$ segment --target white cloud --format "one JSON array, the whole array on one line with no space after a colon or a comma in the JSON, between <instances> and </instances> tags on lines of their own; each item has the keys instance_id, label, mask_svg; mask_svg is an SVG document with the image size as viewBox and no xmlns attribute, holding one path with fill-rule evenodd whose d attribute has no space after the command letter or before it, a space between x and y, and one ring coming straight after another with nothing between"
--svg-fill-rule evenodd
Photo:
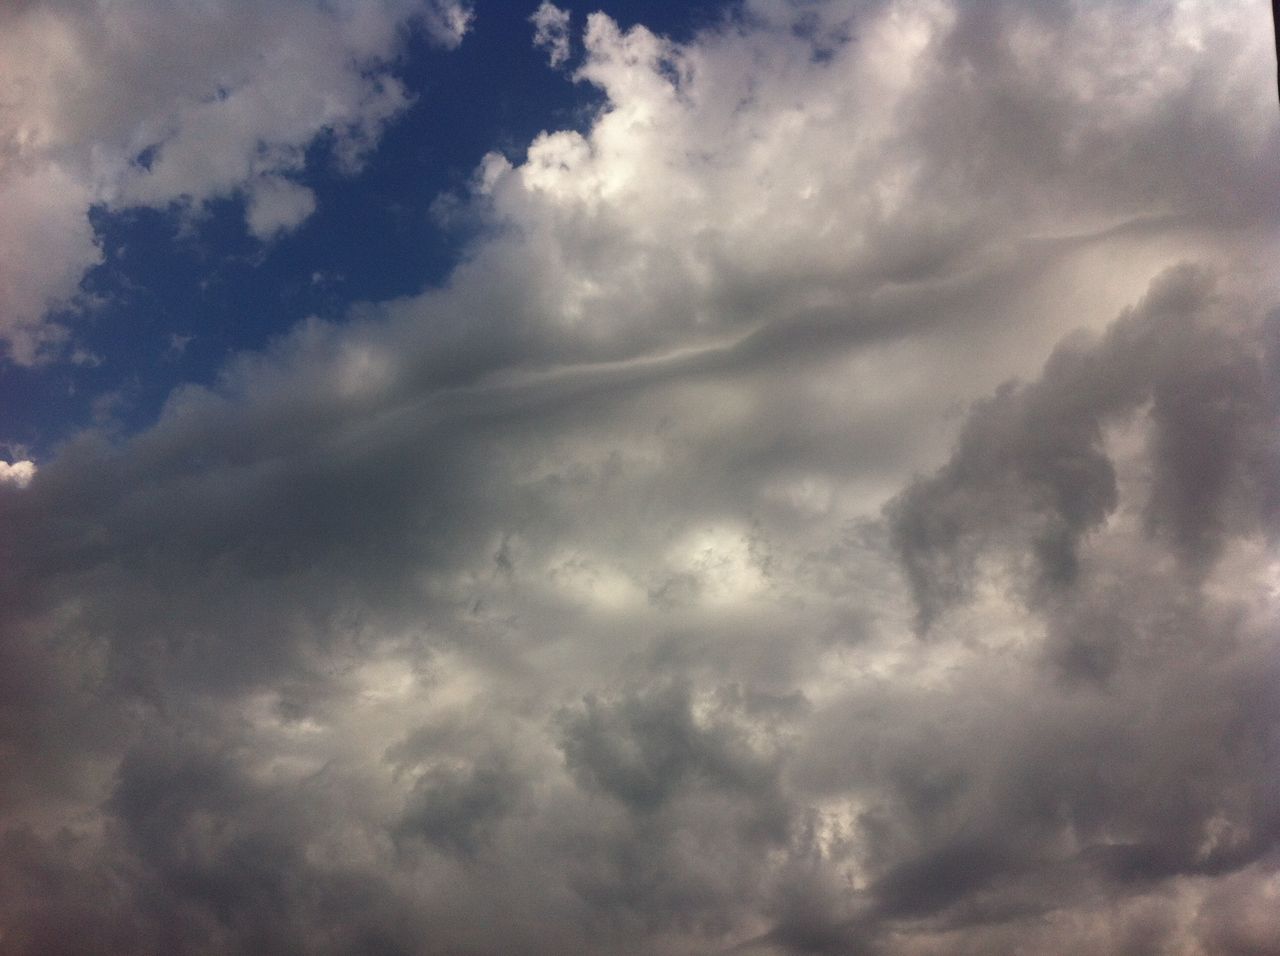
<instances>
[{"instance_id":1,"label":"white cloud","mask_svg":"<svg viewBox=\"0 0 1280 956\"><path fill-rule=\"evenodd\" d=\"M567 62L571 54L570 21L570 11L559 8L548 0L544 0L530 18L535 28L533 43L535 47L548 53L550 67L556 68Z\"/></svg>"},{"instance_id":2,"label":"white cloud","mask_svg":"<svg viewBox=\"0 0 1280 956\"><path fill-rule=\"evenodd\" d=\"M0 224L0 341L6 340L11 357L23 365L34 362L42 346L62 338L62 331L42 321L47 308L68 302L74 294L84 269L100 260L101 254L86 213L93 197L90 187L58 165L51 164L24 169L0 160L0 204L6 212Z\"/></svg>"},{"instance_id":3,"label":"white cloud","mask_svg":"<svg viewBox=\"0 0 1280 956\"><path fill-rule=\"evenodd\" d=\"M246 219L250 232L260 239L267 240L281 232L294 228L311 215L316 206L314 193L305 187L278 176L258 176L249 186Z\"/></svg>"},{"instance_id":4,"label":"white cloud","mask_svg":"<svg viewBox=\"0 0 1280 956\"><path fill-rule=\"evenodd\" d=\"M298 188L282 189L280 176L301 169L305 147L322 131L332 131L338 161L354 172L388 121L408 105L408 95L386 69L405 23L418 16L442 46L457 46L470 21L469 6L442 0L392 0L386 3L311 4L280 0L256 4L123 1L71 5L48 3L8 5L0 13L0 196L7 213L0 222L0 337L15 360L26 364L61 333L46 321L47 310L70 303L83 272L101 258L86 214L94 202L112 208L194 203L248 188L252 230L261 237L297 225L310 211Z\"/></svg>"},{"instance_id":5,"label":"white cloud","mask_svg":"<svg viewBox=\"0 0 1280 956\"><path fill-rule=\"evenodd\" d=\"M469 0L432 0L421 15L435 41L446 48L455 48L460 45L474 19L474 10Z\"/></svg>"},{"instance_id":6,"label":"white cloud","mask_svg":"<svg viewBox=\"0 0 1280 956\"><path fill-rule=\"evenodd\" d=\"M36 473L36 465L30 459L11 462L0 461L0 483L10 483L24 489L30 482Z\"/></svg>"}]
</instances>

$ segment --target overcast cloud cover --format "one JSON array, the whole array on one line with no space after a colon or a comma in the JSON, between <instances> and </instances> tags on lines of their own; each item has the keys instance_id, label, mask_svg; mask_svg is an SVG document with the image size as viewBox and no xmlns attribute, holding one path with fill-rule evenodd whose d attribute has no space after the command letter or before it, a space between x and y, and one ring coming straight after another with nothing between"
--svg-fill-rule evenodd
<instances>
[{"instance_id":1,"label":"overcast cloud cover","mask_svg":"<svg viewBox=\"0 0 1280 956\"><path fill-rule=\"evenodd\" d=\"M45 460L0 464L0 949L7 953L473 953L1280 954L1280 145L1269 12L1262 2L746 1L682 44L598 15L494 3L49 3L6 4L0 13L0 325L12 362L37 362L63 335L48 317L98 255L87 210L244 195L250 232L269 241L306 219L316 200L290 177L317 135L337 136L353 175L410 98L389 70L405 23L420 18L444 49L463 43L471 18L518 16L550 62L607 97L582 132L548 130L517 161L492 152L454 206L479 232L444 286L299 325L264 351L234 356L213 383L176 389L155 425L132 435L86 430Z\"/></svg>"}]
</instances>

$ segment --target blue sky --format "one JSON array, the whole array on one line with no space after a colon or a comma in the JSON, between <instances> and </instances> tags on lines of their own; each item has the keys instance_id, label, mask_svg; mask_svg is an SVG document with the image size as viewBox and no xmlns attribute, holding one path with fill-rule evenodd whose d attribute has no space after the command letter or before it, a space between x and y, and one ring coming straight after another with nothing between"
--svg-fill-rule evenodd
<instances>
[{"instance_id":1,"label":"blue sky","mask_svg":"<svg viewBox=\"0 0 1280 956\"><path fill-rule=\"evenodd\" d=\"M0 6L0 950L20 956L119 954L848 954L1170 953L1205 956L1271 952L1280 928L1280 299L1280 126L1267 6L1258 0L765 0L516 4L486 0L34 0Z\"/></svg>"}]
</instances>

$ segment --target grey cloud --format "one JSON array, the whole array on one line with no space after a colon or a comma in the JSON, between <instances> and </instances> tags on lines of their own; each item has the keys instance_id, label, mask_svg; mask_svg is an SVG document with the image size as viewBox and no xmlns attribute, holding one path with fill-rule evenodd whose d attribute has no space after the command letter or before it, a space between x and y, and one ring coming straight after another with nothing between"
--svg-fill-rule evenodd
<instances>
[{"instance_id":1,"label":"grey cloud","mask_svg":"<svg viewBox=\"0 0 1280 956\"><path fill-rule=\"evenodd\" d=\"M584 61L610 101L586 133L546 136L520 167L491 160L473 202L489 227L444 289L300 327L264 352L235 358L211 386L178 390L154 426L126 439L87 432L42 463L26 487L0 481L0 946L24 955L58 951L405 953L786 953L1247 952L1270 944L1279 819L1276 680L1277 336L1262 183L1276 127L1242 91L1256 73L1243 5L1209 25L1205 7L1093 6L823 4L806 11L761 2L681 48L598 21ZM1230 154L1218 179L1203 174L1211 152Z\"/></svg>"},{"instance_id":2,"label":"grey cloud","mask_svg":"<svg viewBox=\"0 0 1280 956\"><path fill-rule=\"evenodd\" d=\"M700 726L693 715L689 686L677 683L628 694L613 704L593 696L586 699L580 712L565 714L562 746L567 764L586 784L598 787L639 812L657 810L683 788L703 786L748 794L770 789L776 772L768 759L755 754L728 723Z\"/></svg>"},{"instance_id":3,"label":"grey cloud","mask_svg":"<svg viewBox=\"0 0 1280 956\"><path fill-rule=\"evenodd\" d=\"M462 772L445 769L428 771L417 780L408 806L397 828L398 836L420 838L450 853L474 854L491 827L500 822L513 809L523 778L505 766L501 759L491 757Z\"/></svg>"},{"instance_id":4,"label":"grey cloud","mask_svg":"<svg viewBox=\"0 0 1280 956\"><path fill-rule=\"evenodd\" d=\"M807 923L850 942L871 935L890 953L900 949L889 941L921 924L958 942L1002 924L1019 927L995 952L1014 951L1051 912L1060 918L1087 905L1091 893L1125 904L1180 876L1219 877L1273 859L1277 843L1274 758L1261 742L1274 734L1279 713L1256 696L1275 675L1276 661L1258 635L1235 635L1219 620L1182 621L1199 650L1174 652L1188 661L1175 668L1162 656L1163 673L1153 688L1149 660L1131 663L1110 693L1057 687L1037 678L1027 690L961 685L930 693L865 692L842 713L819 716L813 756L824 774L843 773L842 783L826 782L823 789L861 793L860 838L852 843L869 878L861 914L815 913ZM1161 640L1159 613L1133 614L1140 640ZM1251 644L1247 653L1221 653L1242 638ZM865 698L880 699L881 714L867 706ZM974 708L975 694L987 698L986 707Z\"/></svg>"},{"instance_id":5,"label":"grey cloud","mask_svg":"<svg viewBox=\"0 0 1280 956\"><path fill-rule=\"evenodd\" d=\"M1202 271L1182 266L1157 279L1143 302L1109 328L1100 342L1071 341L1053 352L1040 379L1028 385L1009 384L975 408L948 463L935 476L919 480L889 507L896 542L915 593L923 629L943 610L966 595L982 552L1015 542L1035 556L1038 586L1053 589L1071 586L1078 574L1077 550L1081 537L1099 526L1118 506L1115 468L1104 446L1105 428L1151 402L1155 485L1146 510L1151 528L1169 532L1187 559L1202 564L1217 556L1223 523L1270 528L1280 461L1275 449L1275 369L1268 369L1256 318L1249 338L1228 337L1213 321L1212 279Z\"/></svg>"},{"instance_id":6,"label":"grey cloud","mask_svg":"<svg viewBox=\"0 0 1280 956\"><path fill-rule=\"evenodd\" d=\"M303 950L328 953L411 952L414 947L387 908L387 895L376 874L306 861L302 852L304 842L316 836L315 788L292 793L251 781L229 747L192 737L201 732L191 728L187 734L151 741L125 755L109 802L106 841L96 845L64 831L47 844L28 830L6 831L6 900L25 900L23 908L6 912L6 947L18 953L122 951L192 953L211 951L281 953Z\"/></svg>"}]
</instances>

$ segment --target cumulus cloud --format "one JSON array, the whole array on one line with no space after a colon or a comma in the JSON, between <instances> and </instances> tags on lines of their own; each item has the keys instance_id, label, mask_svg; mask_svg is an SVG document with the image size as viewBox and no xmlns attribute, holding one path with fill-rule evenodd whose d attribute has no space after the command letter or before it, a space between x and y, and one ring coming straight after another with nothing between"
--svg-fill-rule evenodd
<instances>
[{"instance_id":1,"label":"cumulus cloud","mask_svg":"<svg viewBox=\"0 0 1280 956\"><path fill-rule=\"evenodd\" d=\"M315 210L315 197L313 192L305 187L277 176L260 176L249 187L246 214L246 223L251 233L260 239L266 240L281 232L295 227L307 218Z\"/></svg>"},{"instance_id":2,"label":"cumulus cloud","mask_svg":"<svg viewBox=\"0 0 1280 956\"><path fill-rule=\"evenodd\" d=\"M1272 938L1280 843L1276 622L1280 617L1276 180L1280 127L1256 4L900 3L748 4L683 45L596 14L587 21L581 74L608 98L586 130L542 134L519 163L489 156L470 200L486 228L444 287L331 322L307 321L263 352L235 357L212 386L178 389L155 426L127 438L87 431L64 446L23 490L0 481L0 925L6 950L32 954L108 941L112 951L785 953L1248 952Z\"/></svg>"},{"instance_id":3,"label":"cumulus cloud","mask_svg":"<svg viewBox=\"0 0 1280 956\"><path fill-rule=\"evenodd\" d=\"M354 172L388 121L407 107L409 96L388 69L406 23L419 18L439 44L456 47L470 22L469 6L442 0L397 0L386 4L274 2L256 5L163 3L23 3L0 10L0 197L7 212L0 226L0 336L13 360L27 364L63 334L46 320L48 310L73 302L82 273L101 258L87 212L95 204L113 210L139 205L195 204L246 189L250 230L262 239L305 220L314 202L283 176L301 170L306 147L322 133L331 134L338 164Z\"/></svg>"},{"instance_id":4,"label":"cumulus cloud","mask_svg":"<svg viewBox=\"0 0 1280 956\"><path fill-rule=\"evenodd\" d=\"M28 459L12 462L0 461L0 482L8 482L20 487L26 487L34 476L36 469L34 463Z\"/></svg>"}]
</instances>

